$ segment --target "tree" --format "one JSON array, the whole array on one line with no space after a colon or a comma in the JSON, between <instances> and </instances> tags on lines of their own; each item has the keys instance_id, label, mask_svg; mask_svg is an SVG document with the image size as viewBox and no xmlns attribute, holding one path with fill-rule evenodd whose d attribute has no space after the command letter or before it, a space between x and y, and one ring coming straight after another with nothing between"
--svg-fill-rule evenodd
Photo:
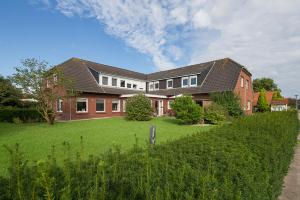
<instances>
[{"instance_id":1,"label":"tree","mask_svg":"<svg viewBox=\"0 0 300 200\"><path fill-rule=\"evenodd\" d=\"M0 76L0 107L3 106L14 106L12 107L19 106L20 104L20 99L22 95L20 90L13 85L10 79L5 78L2 76Z\"/></svg>"},{"instance_id":2,"label":"tree","mask_svg":"<svg viewBox=\"0 0 300 200\"><path fill-rule=\"evenodd\" d=\"M213 102L222 106L228 111L229 116L236 117L243 115L243 112L240 106L240 100L238 96L236 96L233 92L227 91L229 92L217 92L210 94L210 96Z\"/></svg>"},{"instance_id":3,"label":"tree","mask_svg":"<svg viewBox=\"0 0 300 200\"><path fill-rule=\"evenodd\" d=\"M258 101L256 107L256 111L261 112L265 112L270 111L270 107L267 101L266 96L265 90L261 90L263 91L260 91Z\"/></svg>"},{"instance_id":4,"label":"tree","mask_svg":"<svg viewBox=\"0 0 300 200\"><path fill-rule=\"evenodd\" d=\"M282 100L283 98L280 92L281 91L274 91L272 98L272 100Z\"/></svg>"},{"instance_id":5,"label":"tree","mask_svg":"<svg viewBox=\"0 0 300 200\"><path fill-rule=\"evenodd\" d=\"M56 67L50 68L46 61L40 61L33 58L22 60L22 66L16 68L16 72L13 76L13 81L26 93L31 95L37 101L36 105L37 109L43 117L49 124L53 124L55 119L56 114L55 110L56 102L59 99L67 98L67 97L72 94L68 92L73 90L71 89L72 83L71 79L64 78L63 71L60 67ZM65 92L59 92L63 90Z\"/></svg>"},{"instance_id":6,"label":"tree","mask_svg":"<svg viewBox=\"0 0 300 200\"><path fill-rule=\"evenodd\" d=\"M171 107L175 114L175 117L185 124L193 124L198 123L202 120L203 120L204 113L203 108L194 102L191 96L183 96L175 98L175 100L171 105Z\"/></svg>"},{"instance_id":7,"label":"tree","mask_svg":"<svg viewBox=\"0 0 300 200\"><path fill-rule=\"evenodd\" d=\"M138 94L126 100L126 110L127 118L128 120L147 121L151 119L152 115L152 111L151 102L149 98L142 94Z\"/></svg>"},{"instance_id":8,"label":"tree","mask_svg":"<svg viewBox=\"0 0 300 200\"><path fill-rule=\"evenodd\" d=\"M278 87L276 83L275 83L273 79L269 78L267 78L263 77L265 78L255 79L253 81L253 89L255 92L259 92L264 89L264 90L269 91L279 91L279 92L281 91Z\"/></svg>"}]
</instances>

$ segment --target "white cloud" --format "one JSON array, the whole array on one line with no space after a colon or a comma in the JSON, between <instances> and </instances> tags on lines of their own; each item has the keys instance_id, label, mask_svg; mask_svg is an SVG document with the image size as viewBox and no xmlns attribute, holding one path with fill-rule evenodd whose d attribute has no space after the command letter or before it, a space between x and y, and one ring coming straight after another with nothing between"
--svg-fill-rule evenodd
<instances>
[{"instance_id":1,"label":"white cloud","mask_svg":"<svg viewBox=\"0 0 300 200\"><path fill-rule=\"evenodd\" d=\"M183 58L190 58L190 63L194 63L222 57L230 57L247 66L254 76L270 76L275 78L285 93L291 95L299 90L300 80L296 77L300 72L300 20L300 0L264 0L250 0L246 1L234 0L196 0L192 1L180 0L126 0L56 0L50 4L54 4L57 10L69 17L75 16L96 18L101 23L105 25L107 33L122 39L127 45L151 57L155 65L161 70L173 67Z\"/></svg>"}]
</instances>

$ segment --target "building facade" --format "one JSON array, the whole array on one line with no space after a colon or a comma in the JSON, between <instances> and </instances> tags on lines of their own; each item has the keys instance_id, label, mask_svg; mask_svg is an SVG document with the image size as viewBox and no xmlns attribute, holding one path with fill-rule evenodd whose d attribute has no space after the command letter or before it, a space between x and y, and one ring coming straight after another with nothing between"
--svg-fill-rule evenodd
<instances>
[{"instance_id":1,"label":"building facade","mask_svg":"<svg viewBox=\"0 0 300 200\"><path fill-rule=\"evenodd\" d=\"M124 69L96 63L76 58L73 58L57 66L63 70L65 76L70 78L74 83L74 88L78 93L75 97L71 97L67 99L57 99L57 118L61 120L70 120L96 118L118 116L123 116L126 112L126 99L139 93L143 93L150 98L153 109L155 115L159 116L168 115L171 111L170 104L177 96L184 95L191 95L197 104L204 106L208 106L211 102L210 93L219 92L231 91L240 97L241 106L246 114L252 114L253 94L251 73L243 66L228 58L208 62L149 74L140 73Z\"/></svg>"}]
</instances>

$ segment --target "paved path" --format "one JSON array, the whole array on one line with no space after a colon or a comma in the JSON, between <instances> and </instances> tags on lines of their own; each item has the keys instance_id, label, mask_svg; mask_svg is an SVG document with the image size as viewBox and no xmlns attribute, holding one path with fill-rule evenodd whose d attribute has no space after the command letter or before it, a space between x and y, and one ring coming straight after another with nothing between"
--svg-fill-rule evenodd
<instances>
[{"instance_id":1,"label":"paved path","mask_svg":"<svg viewBox=\"0 0 300 200\"><path fill-rule=\"evenodd\" d=\"M282 192L283 193L279 196L279 200L300 200L300 134L298 137L298 143L295 152L294 158L290 166L288 173L284 179L284 184ZM299 120L300 118L300 111L299 113Z\"/></svg>"}]
</instances>

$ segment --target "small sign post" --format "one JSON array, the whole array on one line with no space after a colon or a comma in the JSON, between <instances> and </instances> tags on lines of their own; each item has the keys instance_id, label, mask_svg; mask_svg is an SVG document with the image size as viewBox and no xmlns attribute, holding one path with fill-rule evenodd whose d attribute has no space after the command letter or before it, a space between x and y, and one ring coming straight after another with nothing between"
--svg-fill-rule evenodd
<instances>
[{"instance_id":1,"label":"small sign post","mask_svg":"<svg viewBox=\"0 0 300 200\"><path fill-rule=\"evenodd\" d=\"M154 145L155 144L156 136L156 127L155 126L151 126L150 129L150 145Z\"/></svg>"}]
</instances>

